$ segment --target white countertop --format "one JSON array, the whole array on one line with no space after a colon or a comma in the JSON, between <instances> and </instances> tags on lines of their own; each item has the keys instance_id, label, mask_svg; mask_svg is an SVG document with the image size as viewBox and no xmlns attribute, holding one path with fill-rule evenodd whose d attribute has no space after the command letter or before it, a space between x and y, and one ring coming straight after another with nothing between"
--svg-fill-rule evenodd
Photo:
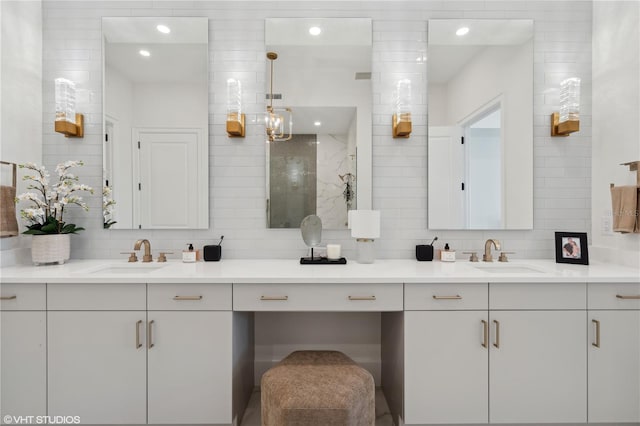
<instances>
[{"instance_id":1,"label":"white countertop","mask_svg":"<svg viewBox=\"0 0 640 426\"><path fill-rule=\"evenodd\" d=\"M31 266L20 265L0 269L0 282L5 283L234 283L432 283L453 282L457 283L540 282L627 282L640 283L640 270L611 264L597 263L588 266L582 265L558 264L551 260L516 260L505 263L494 263L459 261L452 263L436 261L430 262L420 262L412 260L377 260L372 264L360 264L352 260L346 265L300 265L297 259L287 260L260 260L242 259L211 262L183 263L179 261L147 264L139 263L129 264L124 260L104 259L100 260L72 260L63 265ZM127 268L159 268L143 272L128 272ZM494 271L478 269L485 267Z\"/></svg>"}]
</instances>

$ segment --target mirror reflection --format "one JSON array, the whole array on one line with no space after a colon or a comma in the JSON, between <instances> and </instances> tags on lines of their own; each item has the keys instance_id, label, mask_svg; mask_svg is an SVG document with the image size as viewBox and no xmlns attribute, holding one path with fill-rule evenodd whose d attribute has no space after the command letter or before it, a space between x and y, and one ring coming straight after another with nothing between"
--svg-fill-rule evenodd
<instances>
[{"instance_id":1,"label":"mirror reflection","mask_svg":"<svg viewBox=\"0 0 640 426\"><path fill-rule=\"evenodd\" d=\"M104 227L112 229L208 229L208 18L173 18L159 17L154 18L103 18L104 86L103 201Z\"/></svg>"},{"instance_id":2,"label":"mirror reflection","mask_svg":"<svg viewBox=\"0 0 640 426\"><path fill-rule=\"evenodd\" d=\"M268 227L273 228L299 228L301 220L308 215L315 214L321 217L324 229L345 229L347 224L347 210L370 207L371 190L371 20L356 18L324 19L266 19L266 50L277 54L272 76L267 63L267 104L270 103L270 83L273 78L273 109L291 108L293 136L290 140L267 142L267 183Z\"/></svg>"},{"instance_id":3,"label":"mirror reflection","mask_svg":"<svg viewBox=\"0 0 640 426\"><path fill-rule=\"evenodd\" d=\"M533 229L533 20L430 20L428 34L428 92L429 102L428 179L429 229Z\"/></svg>"}]
</instances>

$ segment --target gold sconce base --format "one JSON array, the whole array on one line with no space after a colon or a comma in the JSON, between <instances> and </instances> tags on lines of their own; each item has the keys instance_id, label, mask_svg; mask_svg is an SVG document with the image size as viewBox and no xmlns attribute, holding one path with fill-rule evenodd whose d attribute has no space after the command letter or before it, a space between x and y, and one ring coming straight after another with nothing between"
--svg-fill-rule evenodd
<instances>
[{"instance_id":1,"label":"gold sconce base","mask_svg":"<svg viewBox=\"0 0 640 426\"><path fill-rule=\"evenodd\" d=\"M392 130L393 138L409 138L412 130L412 125L410 117L403 117L403 121L399 121L397 114L393 114L392 126Z\"/></svg>"},{"instance_id":2,"label":"gold sconce base","mask_svg":"<svg viewBox=\"0 0 640 426\"><path fill-rule=\"evenodd\" d=\"M226 130L229 137L245 137L245 114L240 114L240 121L237 120L237 114L229 114L227 118L226 125Z\"/></svg>"},{"instance_id":3,"label":"gold sconce base","mask_svg":"<svg viewBox=\"0 0 640 426\"><path fill-rule=\"evenodd\" d=\"M61 133L65 135L65 137L84 137L84 119L83 114L76 113L75 120L76 120L75 124L65 121L55 121L54 128L55 132Z\"/></svg>"},{"instance_id":4,"label":"gold sconce base","mask_svg":"<svg viewBox=\"0 0 640 426\"><path fill-rule=\"evenodd\" d=\"M560 124L559 119L559 112L555 112L551 114L551 136L569 136L571 133L579 131L579 120L569 120Z\"/></svg>"}]
</instances>

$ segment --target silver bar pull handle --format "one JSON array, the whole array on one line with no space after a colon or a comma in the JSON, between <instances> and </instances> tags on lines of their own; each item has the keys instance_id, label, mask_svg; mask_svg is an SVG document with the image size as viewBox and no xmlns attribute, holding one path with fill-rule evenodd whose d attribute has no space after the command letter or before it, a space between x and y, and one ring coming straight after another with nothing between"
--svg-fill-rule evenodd
<instances>
[{"instance_id":1,"label":"silver bar pull handle","mask_svg":"<svg viewBox=\"0 0 640 426\"><path fill-rule=\"evenodd\" d=\"M142 347L142 343L140 341L140 326L141 326L143 322L142 320L138 320L136 323L136 333L135 331L136 339L136 349L138 349Z\"/></svg>"},{"instance_id":2,"label":"silver bar pull handle","mask_svg":"<svg viewBox=\"0 0 640 426\"><path fill-rule=\"evenodd\" d=\"M196 296L183 296L177 295L173 297L173 300L180 301L193 301L202 300L203 298L203 296L202 295Z\"/></svg>"},{"instance_id":3,"label":"silver bar pull handle","mask_svg":"<svg viewBox=\"0 0 640 426\"><path fill-rule=\"evenodd\" d=\"M260 299L262 301L284 301L288 300L288 296L284 295L285 296L266 296L262 295Z\"/></svg>"},{"instance_id":4,"label":"silver bar pull handle","mask_svg":"<svg viewBox=\"0 0 640 426\"><path fill-rule=\"evenodd\" d=\"M375 295L367 296L353 296L349 295L348 298L348 300L353 301L374 301L376 300L376 296Z\"/></svg>"},{"instance_id":5,"label":"silver bar pull handle","mask_svg":"<svg viewBox=\"0 0 640 426\"><path fill-rule=\"evenodd\" d=\"M1 295L0 300L13 300L17 299L17 295L13 295L11 296L2 296Z\"/></svg>"},{"instance_id":6,"label":"silver bar pull handle","mask_svg":"<svg viewBox=\"0 0 640 426\"><path fill-rule=\"evenodd\" d=\"M448 295L442 296L434 295L432 296L434 300L461 300L462 298L462 296L458 295Z\"/></svg>"},{"instance_id":7,"label":"silver bar pull handle","mask_svg":"<svg viewBox=\"0 0 640 426\"><path fill-rule=\"evenodd\" d=\"M592 346L597 347L595 348L600 348L600 321L593 319L592 318L592 322L595 326L595 342L592 342Z\"/></svg>"},{"instance_id":8,"label":"silver bar pull handle","mask_svg":"<svg viewBox=\"0 0 640 426\"><path fill-rule=\"evenodd\" d=\"M148 349L150 349L154 347L155 345L153 342L152 331L153 325L155 322L156 321L152 320L148 322L147 333L148 345Z\"/></svg>"}]
</instances>

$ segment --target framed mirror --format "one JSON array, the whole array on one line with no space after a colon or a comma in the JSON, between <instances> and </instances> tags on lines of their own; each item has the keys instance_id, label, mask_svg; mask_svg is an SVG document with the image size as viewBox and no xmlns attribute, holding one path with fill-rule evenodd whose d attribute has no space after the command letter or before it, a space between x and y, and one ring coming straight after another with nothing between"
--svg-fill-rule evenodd
<instances>
[{"instance_id":1,"label":"framed mirror","mask_svg":"<svg viewBox=\"0 0 640 426\"><path fill-rule=\"evenodd\" d=\"M533 229L533 20L468 20L456 19L452 20L429 20L427 61L429 137L428 142L428 220L430 229Z\"/></svg>"},{"instance_id":2,"label":"framed mirror","mask_svg":"<svg viewBox=\"0 0 640 426\"><path fill-rule=\"evenodd\" d=\"M104 227L111 229L207 229L208 223L208 18L167 18L109 17L102 20L103 42L103 113L105 137L103 143L103 207Z\"/></svg>"},{"instance_id":3,"label":"framed mirror","mask_svg":"<svg viewBox=\"0 0 640 426\"><path fill-rule=\"evenodd\" d=\"M267 142L267 220L269 228L298 228L302 219L308 215L315 214L321 218L325 229L347 229L347 210L371 208L371 134L372 128L371 59L371 20L367 18L308 19L304 18L275 18L266 20L266 51L277 53L277 58L273 63L273 76L267 66L267 98L269 98L273 78L273 107L290 108L293 132L291 140Z\"/></svg>"}]
</instances>

